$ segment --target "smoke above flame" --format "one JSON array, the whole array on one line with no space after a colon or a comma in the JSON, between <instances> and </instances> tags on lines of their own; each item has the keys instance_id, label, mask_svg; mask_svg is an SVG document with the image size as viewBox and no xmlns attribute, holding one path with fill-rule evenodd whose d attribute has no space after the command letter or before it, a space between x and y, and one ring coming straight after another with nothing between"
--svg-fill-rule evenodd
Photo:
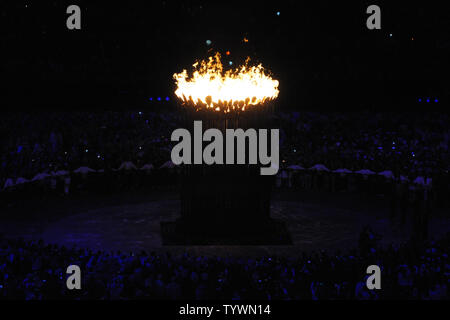
<instances>
[{"instance_id":1,"label":"smoke above flame","mask_svg":"<svg viewBox=\"0 0 450 320\"><path fill-rule=\"evenodd\" d=\"M185 69L180 73L173 75L177 85L175 93L185 104L195 107L197 110L207 108L217 111L230 112L233 110L242 111L252 106L256 106L277 98L279 93L278 87L279 82L271 78L265 71L262 65L253 66L249 66L249 57L243 66L224 71L220 54L216 53L214 57L209 57L208 61L204 61L197 62L193 65L194 69L191 77Z\"/></svg>"}]
</instances>

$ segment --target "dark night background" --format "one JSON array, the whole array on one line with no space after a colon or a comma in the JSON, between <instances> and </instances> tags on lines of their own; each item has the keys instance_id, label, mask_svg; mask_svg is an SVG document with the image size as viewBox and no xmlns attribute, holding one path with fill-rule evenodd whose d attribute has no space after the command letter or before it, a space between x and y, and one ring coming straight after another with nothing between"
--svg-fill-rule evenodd
<instances>
[{"instance_id":1,"label":"dark night background","mask_svg":"<svg viewBox=\"0 0 450 320\"><path fill-rule=\"evenodd\" d=\"M150 96L173 96L174 85L171 74L190 67L194 61L216 51L223 53L228 50L232 53L225 59L234 61L234 66L248 55L268 68L280 82L279 107L305 110L393 110L431 109L441 107L448 99L444 80L449 73L450 38L448 13L443 7L425 2L412 5L390 1L361 1L357 2L335 1L287 1L247 2L173 1L167 0L93 4L87 1L68 2L64 1L16 1L1 5L1 43L4 106L6 110L29 109L122 109L142 107L157 108L154 104L148 106ZM67 30L66 25L66 7L75 3L81 7L81 30ZM367 30L366 25L366 7L375 3L381 7L381 30ZM430 105L421 106L417 99L432 98ZM207 38L212 41L211 47L206 45Z\"/></svg>"}]
</instances>

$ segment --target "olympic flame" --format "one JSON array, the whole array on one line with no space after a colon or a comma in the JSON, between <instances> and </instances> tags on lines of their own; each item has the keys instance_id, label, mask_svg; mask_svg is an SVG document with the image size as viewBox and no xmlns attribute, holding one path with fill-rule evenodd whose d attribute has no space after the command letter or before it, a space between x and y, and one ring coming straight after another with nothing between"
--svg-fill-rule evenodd
<instances>
[{"instance_id":1,"label":"olympic flame","mask_svg":"<svg viewBox=\"0 0 450 320\"><path fill-rule=\"evenodd\" d=\"M193 63L194 71L191 77L185 69L180 73L173 75L177 85L176 96L182 100L184 104L192 106L198 110L203 108L207 108L215 111L230 112L233 110L238 111L243 111L253 106L254 107L277 98L279 93L278 87L279 82L271 78L265 71L262 65L250 66L248 57L245 64L237 68L224 71L220 54L216 53L214 57L209 57L208 61L203 60L194 64Z\"/></svg>"}]
</instances>

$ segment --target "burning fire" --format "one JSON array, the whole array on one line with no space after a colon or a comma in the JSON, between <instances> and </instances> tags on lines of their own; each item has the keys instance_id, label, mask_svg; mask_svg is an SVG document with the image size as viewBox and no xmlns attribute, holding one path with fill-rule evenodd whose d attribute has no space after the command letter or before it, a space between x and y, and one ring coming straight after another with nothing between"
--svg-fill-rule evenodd
<instances>
[{"instance_id":1,"label":"burning fire","mask_svg":"<svg viewBox=\"0 0 450 320\"><path fill-rule=\"evenodd\" d=\"M233 69L224 72L220 54L216 53L215 57L209 57L208 61L197 62L193 65L194 69L193 75L190 78L186 70L173 76L176 81L177 87L175 93L185 104L194 106L198 110L202 108L210 108L217 111L229 112L233 110L242 111L251 106L255 106L277 98L279 92L278 88L279 82L273 79L265 73L262 65L254 66L248 66L249 57L243 66Z\"/></svg>"}]
</instances>

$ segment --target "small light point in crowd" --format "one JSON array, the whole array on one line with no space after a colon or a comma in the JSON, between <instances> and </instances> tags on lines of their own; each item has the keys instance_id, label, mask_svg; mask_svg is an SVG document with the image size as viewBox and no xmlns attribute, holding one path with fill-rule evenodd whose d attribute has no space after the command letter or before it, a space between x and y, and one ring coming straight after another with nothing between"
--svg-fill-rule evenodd
<instances>
[{"instance_id":1,"label":"small light point in crowd","mask_svg":"<svg viewBox=\"0 0 450 320\"><path fill-rule=\"evenodd\" d=\"M212 44L212 41L210 40L206 40L206 45L208 46Z\"/></svg>"},{"instance_id":2,"label":"small light point in crowd","mask_svg":"<svg viewBox=\"0 0 450 320\"><path fill-rule=\"evenodd\" d=\"M278 16L280 16L280 11L277 11L276 14Z\"/></svg>"}]
</instances>

